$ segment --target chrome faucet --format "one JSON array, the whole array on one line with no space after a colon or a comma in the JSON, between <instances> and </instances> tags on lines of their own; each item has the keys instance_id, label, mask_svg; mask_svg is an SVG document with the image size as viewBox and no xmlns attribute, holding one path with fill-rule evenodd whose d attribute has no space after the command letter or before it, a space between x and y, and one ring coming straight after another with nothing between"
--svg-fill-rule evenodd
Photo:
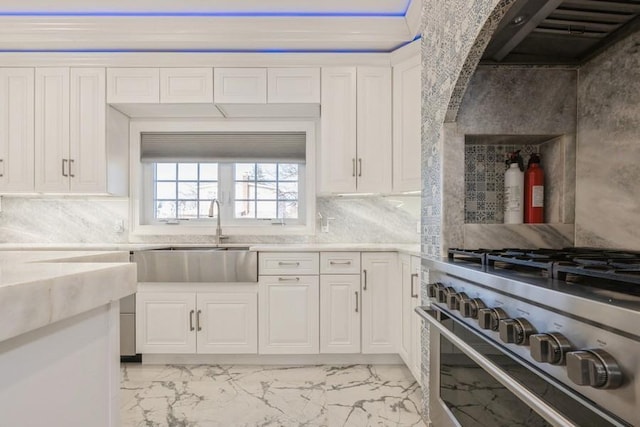
<instances>
[{"instance_id":1,"label":"chrome faucet","mask_svg":"<svg viewBox=\"0 0 640 427\"><path fill-rule=\"evenodd\" d=\"M219 245L223 239L225 239L228 237L222 235L221 222L221 215L220 204L217 198L212 199L210 204L208 216L213 218L214 214L214 203L217 207L218 216L217 214L216 237L215 244Z\"/></svg>"}]
</instances>

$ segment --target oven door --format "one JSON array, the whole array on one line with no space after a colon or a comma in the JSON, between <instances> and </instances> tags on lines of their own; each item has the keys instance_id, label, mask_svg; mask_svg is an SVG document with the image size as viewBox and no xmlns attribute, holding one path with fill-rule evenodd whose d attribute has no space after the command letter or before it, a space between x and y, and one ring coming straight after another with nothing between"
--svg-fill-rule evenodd
<instances>
[{"instance_id":1,"label":"oven door","mask_svg":"<svg viewBox=\"0 0 640 427\"><path fill-rule=\"evenodd\" d=\"M499 344L475 331L462 322L457 321L440 307L434 305L429 309L420 306L415 310L430 326L429 411L432 425L437 427L462 426L525 426L529 427L548 426L628 426L553 379L540 372Z\"/></svg>"}]
</instances>

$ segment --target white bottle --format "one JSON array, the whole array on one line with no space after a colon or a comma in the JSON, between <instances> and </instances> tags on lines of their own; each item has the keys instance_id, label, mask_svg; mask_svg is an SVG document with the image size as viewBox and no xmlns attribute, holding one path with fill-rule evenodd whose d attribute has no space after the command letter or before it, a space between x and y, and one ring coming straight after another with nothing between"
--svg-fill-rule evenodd
<instances>
[{"instance_id":1,"label":"white bottle","mask_svg":"<svg viewBox=\"0 0 640 427\"><path fill-rule=\"evenodd\" d=\"M522 159L517 151L511 154L511 158L506 162L509 166L505 173L504 186L504 224L522 224L524 212L524 173L522 169Z\"/></svg>"}]
</instances>

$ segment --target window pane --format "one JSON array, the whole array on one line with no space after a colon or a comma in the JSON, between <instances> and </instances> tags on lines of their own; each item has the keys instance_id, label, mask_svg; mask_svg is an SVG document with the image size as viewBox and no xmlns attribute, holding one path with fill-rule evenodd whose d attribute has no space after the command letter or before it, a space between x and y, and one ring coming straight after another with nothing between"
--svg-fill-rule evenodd
<instances>
[{"instance_id":1,"label":"window pane","mask_svg":"<svg viewBox=\"0 0 640 427\"><path fill-rule=\"evenodd\" d=\"M176 199L176 182L156 182L156 199Z\"/></svg>"},{"instance_id":2,"label":"window pane","mask_svg":"<svg viewBox=\"0 0 640 427\"><path fill-rule=\"evenodd\" d=\"M298 219L298 201L293 201L291 202L278 202L278 212L280 218L287 218Z\"/></svg>"},{"instance_id":3,"label":"window pane","mask_svg":"<svg viewBox=\"0 0 640 427\"><path fill-rule=\"evenodd\" d=\"M176 218L176 203L173 201L156 201L155 217L158 219L169 219Z\"/></svg>"},{"instance_id":4,"label":"window pane","mask_svg":"<svg viewBox=\"0 0 640 427\"><path fill-rule=\"evenodd\" d=\"M235 201L235 218L255 218L255 210L254 201Z\"/></svg>"},{"instance_id":5,"label":"window pane","mask_svg":"<svg viewBox=\"0 0 640 427\"><path fill-rule=\"evenodd\" d=\"M298 181L298 164L278 164L279 172L279 181Z\"/></svg>"},{"instance_id":6,"label":"window pane","mask_svg":"<svg viewBox=\"0 0 640 427\"><path fill-rule=\"evenodd\" d=\"M201 199L210 200L218 197L218 183L214 182L205 182L200 184L200 193L199 198Z\"/></svg>"},{"instance_id":7,"label":"window pane","mask_svg":"<svg viewBox=\"0 0 640 427\"><path fill-rule=\"evenodd\" d=\"M277 169L277 164L257 164L257 180L277 180L277 175L276 173Z\"/></svg>"},{"instance_id":8,"label":"window pane","mask_svg":"<svg viewBox=\"0 0 640 427\"><path fill-rule=\"evenodd\" d=\"M235 180L238 181L255 180L255 164L237 163L235 166Z\"/></svg>"},{"instance_id":9,"label":"window pane","mask_svg":"<svg viewBox=\"0 0 640 427\"><path fill-rule=\"evenodd\" d=\"M277 198L276 186L276 182L257 182L257 199L266 200L264 199L272 200L276 200Z\"/></svg>"},{"instance_id":10,"label":"window pane","mask_svg":"<svg viewBox=\"0 0 640 427\"><path fill-rule=\"evenodd\" d=\"M196 182L178 182L178 199L190 199L194 200L198 198L198 191Z\"/></svg>"},{"instance_id":11,"label":"window pane","mask_svg":"<svg viewBox=\"0 0 640 427\"><path fill-rule=\"evenodd\" d=\"M194 181L198 179L198 163L179 163L178 166L178 179L181 180L194 180Z\"/></svg>"},{"instance_id":12,"label":"window pane","mask_svg":"<svg viewBox=\"0 0 640 427\"><path fill-rule=\"evenodd\" d=\"M277 218L277 202L273 201L274 202L268 202L259 201L257 204L257 213L256 218Z\"/></svg>"},{"instance_id":13,"label":"window pane","mask_svg":"<svg viewBox=\"0 0 640 427\"><path fill-rule=\"evenodd\" d=\"M201 163L200 166L200 180L213 181L218 181L218 163Z\"/></svg>"},{"instance_id":14,"label":"window pane","mask_svg":"<svg viewBox=\"0 0 640 427\"><path fill-rule=\"evenodd\" d=\"M208 218L210 205L210 201L206 200L201 200L199 203L198 211L199 213L199 217L202 218ZM214 211L213 214L216 215L218 214L216 209L214 207Z\"/></svg>"},{"instance_id":15,"label":"window pane","mask_svg":"<svg viewBox=\"0 0 640 427\"><path fill-rule=\"evenodd\" d=\"M178 218L197 218L197 202L193 201L178 201Z\"/></svg>"},{"instance_id":16,"label":"window pane","mask_svg":"<svg viewBox=\"0 0 640 427\"><path fill-rule=\"evenodd\" d=\"M156 180L176 180L176 163L156 163Z\"/></svg>"},{"instance_id":17,"label":"window pane","mask_svg":"<svg viewBox=\"0 0 640 427\"><path fill-rule=\"evenodd\" d=\"M237 182L235 185L235 199L255 199L255 183L251 182Z\"/></svg>"},{"instance_id":18,"label":"window pane","mask_svg":"<svg viewBox=\"0 0 640 427\"><path fill-rule=\"evenodd\" d=\"M293 183L279 183L279 191L278 198L281 199L294 200L298 200L298 183L297 182Z\"/></svg>"}]
</instances>

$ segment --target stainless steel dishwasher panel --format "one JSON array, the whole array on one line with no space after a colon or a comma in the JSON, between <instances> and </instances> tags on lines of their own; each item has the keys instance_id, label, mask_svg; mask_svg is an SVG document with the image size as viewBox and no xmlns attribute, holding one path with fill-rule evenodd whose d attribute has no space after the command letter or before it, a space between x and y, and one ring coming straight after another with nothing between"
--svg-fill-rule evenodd
<instances>
[{"instance_id":1,"label":"stainless steel dishwasher panel","mask_svg":"<svg viewBox=\"0 0 640 427\"><path fill-rule=\"evenodd\" d=\"M258 278L257 257L257 252L246 250L225 250L205 248L201 249L168 249L133 252L133 261L137 263L138 275L138 282L209 282L218 283L241 282L257 282Z\"/></svg>"}]
</instances>

